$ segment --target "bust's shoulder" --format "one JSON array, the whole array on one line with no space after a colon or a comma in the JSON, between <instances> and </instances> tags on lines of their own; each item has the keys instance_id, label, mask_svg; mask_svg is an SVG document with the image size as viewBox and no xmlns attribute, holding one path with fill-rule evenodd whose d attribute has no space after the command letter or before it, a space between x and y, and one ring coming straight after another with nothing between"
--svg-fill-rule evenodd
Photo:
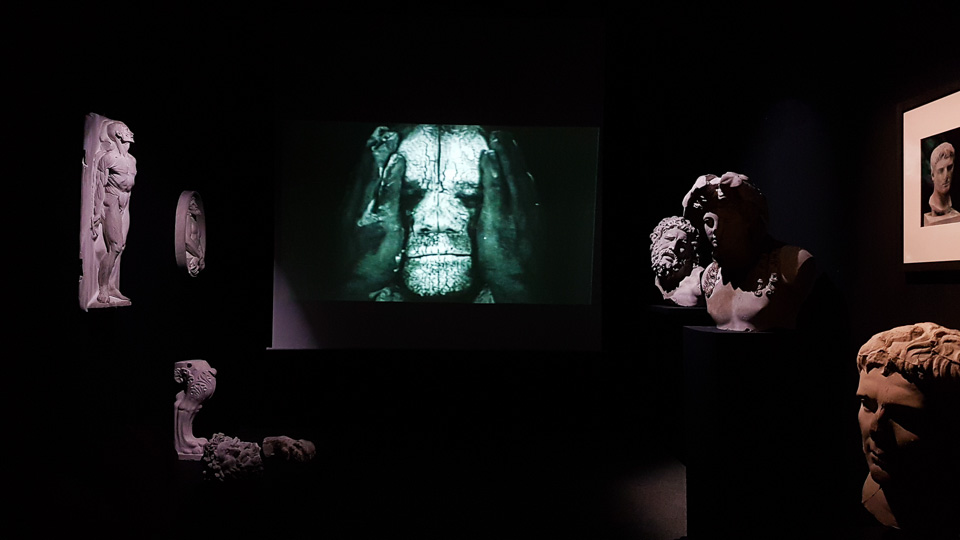
<instances>
[{"instance_id":1,"label":"bust's shoulder","mask_svg":"<svg viewBox=\"0 0 960 540\"><path fill-rule=\"evenodd\" d=\"M798 246L784 245L779 250L779 262L780 272L783 278L788 282L795 281L798 277L812 274L815 270L815 259L810 252Z\"/></svg>"}]
</instances>

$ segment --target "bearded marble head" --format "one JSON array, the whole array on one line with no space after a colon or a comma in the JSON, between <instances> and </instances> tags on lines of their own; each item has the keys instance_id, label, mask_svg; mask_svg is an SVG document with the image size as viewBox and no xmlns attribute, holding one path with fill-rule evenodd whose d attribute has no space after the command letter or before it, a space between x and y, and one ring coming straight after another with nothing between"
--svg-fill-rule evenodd
<instances>
[{"instance_id":1,"label":"bearded marble head","mask_svg":"<svg viewBox=\"0 0 960 540\"><path fill-rule=\"evenodd\" d=\"M688 220L682 217L672 216L660 221L650 236L651 244L650 248L652 267L658 277L665 278L676 275L687 275L700 260L697 253L699 236L697 228Z\"/></svg>"}]
</instances>

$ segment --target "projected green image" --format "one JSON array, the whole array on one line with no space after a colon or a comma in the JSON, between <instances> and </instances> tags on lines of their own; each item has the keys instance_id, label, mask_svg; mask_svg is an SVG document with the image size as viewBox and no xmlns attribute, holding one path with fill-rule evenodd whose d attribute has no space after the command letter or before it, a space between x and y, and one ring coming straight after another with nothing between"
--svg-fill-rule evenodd
<instances>
[{"instance_id":1,"label":"projected green image","mask_svg":"<svg viewBox=\"0 0 960 540\"><path fill-rule=\"evenodd\" d=\"M599 144L599 130L594 127L494 126L419 124L396 125L287 119L278 127L282 134L275 250L275 297L277 309L287 309L313 324L331 314L330 302L478 303L583 305L592 303Z\"/></svg>"},{"instance_id":2,"label":"projected green image","mask_svg":"<svg viewBox=\"0 0 960 540\"><path fill-rule=\"evenodd\" d=\"M538 206L534 177L526 169L520 147L511 135L504 131L487 132L478 126L419 125L395 130L378 126L367 142L350 206L353 242L353 270L345 292L350 298L380 301L412 301L423 300L489 303L494 302L522 303L536 301Z\"/></svg>"}]
</instances>

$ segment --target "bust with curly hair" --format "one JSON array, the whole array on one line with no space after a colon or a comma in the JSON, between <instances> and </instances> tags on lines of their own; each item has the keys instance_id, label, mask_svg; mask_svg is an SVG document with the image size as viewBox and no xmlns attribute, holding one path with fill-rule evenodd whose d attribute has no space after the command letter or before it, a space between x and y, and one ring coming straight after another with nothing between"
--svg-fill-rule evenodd
<instances>
[{"instance_id":1,"label":"bust with curly hair","mask_svg":"<svg viewBox=\"0 0 960 540\"><path fill-rule=\"evenodd\" d=\"M655 284L665 299L677 305L686 307L704 305L700 280L704 268L699 265L698 244L699 234L697 228L688 220L682 217L673 216L662 219L650 235L651 264L656 275Z\"/></svg>"},{"instance_id":2,"label":"bust with curly hair","mask_svg":"<svg viewBox=\"0 0 960 540\"><path fill-rule=\"evenodd\" d=\"M862 490L862 504L879 522L887 526L952 538L960 536L960 484L960 463L956 455L960 440L960 331L926 322L895 328L876 334L861 347L856 359L860 377L857 394L861 404L858 415L863 450L869 472Z\"/></svg>"},{"instance_id":3,"label":"bust with curly hair","mask_svg":"<svg viewBox=\"0 0 960 540\"><path fill-rule=\"evenodd\" d=\"M700 176L683 200L684 216L701 229L712 250L713 261L705 268L701 282L708 312L719 329L741 331L760 331L795 328L800 309L812 287L816 271L812 255L804 249L774 240L768 233L768 207L764 197L745 175L729 172L721 176L708 175Z\"/></svg>"}]
</instances>

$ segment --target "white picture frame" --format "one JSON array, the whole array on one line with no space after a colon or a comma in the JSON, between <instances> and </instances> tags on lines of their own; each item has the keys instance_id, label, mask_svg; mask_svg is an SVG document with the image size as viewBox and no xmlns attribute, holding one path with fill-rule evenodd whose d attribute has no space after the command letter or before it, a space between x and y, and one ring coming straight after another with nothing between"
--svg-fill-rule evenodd
<instances>
[{"instance_id":1,"label":"white picture frame","mask_svg":"<svg viewBox=\"0 0 960 540\"><path fill-rule=\"evenodd\" d=\"M924 142L947 136L952 132L957 133L960 126L960 91L958 91L907 111L903 112L903 261L904 265L960 261L960 222L946 223L924 227L924 207L926 203L922 195L925 181L929 183L929 156L924 156ZM953 180L955 187L960 180L960 173L955 172ZM954 196L953 203L955 207L960 206L960 198ZM960 148L960 140L953 142L955 148Z\"/></svg>"}]
</instances>

